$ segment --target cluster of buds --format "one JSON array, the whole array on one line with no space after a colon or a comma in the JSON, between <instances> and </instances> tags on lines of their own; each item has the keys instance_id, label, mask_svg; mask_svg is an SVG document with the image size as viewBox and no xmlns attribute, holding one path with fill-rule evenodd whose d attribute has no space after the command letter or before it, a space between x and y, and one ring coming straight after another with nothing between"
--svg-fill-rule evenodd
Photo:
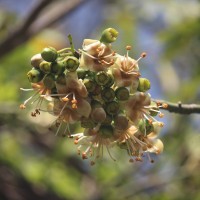
<instances>
[{"instance_id":1,"label":"cluster of buds","mask_svg":"<svg viewBox=\"0 0 200 200\"><path fill-rule=\"evenodd\" d=\"M163 127L163 123L156 120L154 116L164 117L158 108L162 107L166 107L167 105L154 102L147 91L150 89L150 82L148 79L141 77L138 64L139 60L145 57L147 53L142 53L140 57L136 60L128 56L132 46L126 46L126 55L121 55L115 52L112 48L111 43L115 41L119 33L113 27L103 30L100 40L84 39L82 49L75 50L72 41L71 35L68 36L70 43L70 47L60 50L50 47L44 48L42 52L33 56L31 60L32 69L27 74L32 87L31 89L20 89L26 91L34 90L36 92L19 106L25 110L27 102L36 103L36 109L30 114L35 117L45 110L56 117L55 124L57 127L56 135L61 134L73 139L78 149L78 153L84 159L91 158L91 165L95 164L96 160L102 157L105 148L110 157L115 160L111 153L111 148L116 147L128 153L130 162L141 161L146 157L151 163L153 160L150 156L151 153L160 154L163 149L163 144L161 140L157 138L161 127ZM82 127L83 132L72 134L70 130L70 125L76 123ZM43 109L43 101L47 102L47 108Z\"/></svg>"}]
</instances>

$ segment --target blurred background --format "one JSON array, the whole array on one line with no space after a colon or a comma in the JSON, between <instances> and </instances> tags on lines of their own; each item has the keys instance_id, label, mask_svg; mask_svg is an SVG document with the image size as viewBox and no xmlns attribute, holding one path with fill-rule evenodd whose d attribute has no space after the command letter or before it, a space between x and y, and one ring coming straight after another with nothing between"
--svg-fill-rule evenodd
<instances>
[{"instance_id":1,"label":"blurred background","mask_svg":"<svg viewBox=\"0 0 200 200\"><path fill-rule=\"evenodd\" d=\"M113 153L118 161L114 162L106 157L91 168L88 161L83 161L78 157L73 141L66 138L56 137L54 132L48 129L52 121L49 115L44 113L38 118L30 118L31 106L24 111L19 110L19 105L32 94L20 91L19 87L30 88L26 75L30 68L30 58L48 45L60 49L68 45L67 34L72 34L76 48L81 48L83 38L99 39L102 29L109 27L115 27L119 32L118 40L113 44L113 48L121 54L125 54L125 45L132 45L131 57L137 58L143 51L147 52L147 57L139 63L142 75L150 80L152 85L150 92L153 98L162 99L173 102L192 103L200 104L200 1L196 0L122 0L0 0L0 149L0 200L8 200L99 200L122 200L126 199L143 200L170 200L177 199L186 200L190 199L199 200L200 196L200 114L182 115L165 112L164 127L160 136L165 146L164 152L156 158L154 165L147 162L130 164L126 155L117 150Z\"/></svg>"}]
</instances>

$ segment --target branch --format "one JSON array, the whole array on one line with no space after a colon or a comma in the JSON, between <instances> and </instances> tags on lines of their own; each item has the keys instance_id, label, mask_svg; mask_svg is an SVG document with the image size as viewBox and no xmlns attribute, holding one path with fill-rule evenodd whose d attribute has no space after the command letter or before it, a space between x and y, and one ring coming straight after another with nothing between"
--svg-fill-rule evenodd
<instances>
[{"instance_id":1,"label":"branch","mask_svg":"<svg viewBox=\"0 0 200 200\"><path fill-rule=\"evenodd\" d=\"M161 106L161 109L167 110L167 111L175 113L184 114L193 114L195 113L200 114L200 105L196 104L183 104L179 101L178 103L173 103L162 100L159 100L155 99L152 101L156 101L155 102L163 104L163 103L168 105L169 106L162 108Z\"/></svg>"},{"instance_id":2,"label":"branch","mask_svg":"<svg viewBox=\"0 0 200 200\"><path fill-rule=\"evenodd\" d=\"M20 45L24 43L29 39L34 36L45 28L49 27L55 23L59 20L69 15L82 5L84 3L89 2L89 0L77 0L64 2L62 6L54 6L59 9L52 9L51 7L51 12L46 12L43 16L47 15L46 20L42 21L42 17L41 15L39 19L39 16L43 10L53 2L57 4L55 0L41 0L26 17L23 22L12 30L4 40L0 42L0 58L7 54L10 51L14 49ZM57 11L52 13L52 10Z\"/></svg>"}]
</instances>

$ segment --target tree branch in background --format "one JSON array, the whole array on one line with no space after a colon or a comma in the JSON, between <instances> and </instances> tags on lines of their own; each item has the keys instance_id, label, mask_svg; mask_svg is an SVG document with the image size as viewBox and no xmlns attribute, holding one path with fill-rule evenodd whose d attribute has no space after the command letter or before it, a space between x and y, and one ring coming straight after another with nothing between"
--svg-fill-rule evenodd
<instances>
[{"instance_id":1,"label":"tree branch in background","mask_svg":"<svg viewBox=\"0 0 200 200\"><path fill-rule=\"evenodd\" d=\"M196 104L183 104L180 102L176 103L166 102L168 101L154 99L155 102L163 104L163 103L168 105L168 106L164 108L160 108L166 110L170 112L181 114L194 114L192 113L200 114L200 105Z\"/></svg>"},{"instance_id":2,"label":"tree branch in background","mask_svg":"<svg viewBox=\"0 0 200 200\"><path fill-rule=\"evenodd\" d=\"M4 40L0 42L0 58L7 54L10 51L14 49L25 42L29 39L34 36L45 28L46 28L52 25L64 17L66 17L78 8L84 3L88 2L90 0L83 0L65 1L61 2L53 0L41 0L43 1L39 1L37 5L35 6L22 23L13 29ZM40 17L40 19L38 19L38 17L42 11L53 2L56 4L52 10L47 13L46 13L48 17L47 16L43 22ZM63 3L60 6L59 3Z\"/></svg>"}]
</instances>

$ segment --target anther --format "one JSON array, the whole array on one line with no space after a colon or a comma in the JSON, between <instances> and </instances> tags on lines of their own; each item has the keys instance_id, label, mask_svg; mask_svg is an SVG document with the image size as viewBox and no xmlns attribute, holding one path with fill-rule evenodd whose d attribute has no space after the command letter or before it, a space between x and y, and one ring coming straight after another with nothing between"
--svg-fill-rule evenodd
<instances>
[{"instance_id":1,"label":"anther","mask_svg":"<svg viewBox=\"0 0 200 200\"><path fill-rule=\"evenodd\" d=\"M129 162L132 163L135 161L131 158L130 160L129 158Z\"/></svg>"},{"instance_id":2,"label":"anther","mask_svg":"<svg viewBox=\"0 0 200 200\"><path fill-rule=\"evenodd\" d=\"M69 100L69 98L65 97L62 98L62 99L64 102L68 102Z\"/></svg>"},{"instance_id":3,"label":"anther","mask_svg":"<svg viewBox=\"0 0 200 200\"><path fill-rule=\"evenodd\" d=\"M85 152L83 152L82 155L82 159L87 159L88 158Z\"/></svg>"},{"instance_id":4,"label":"anther","mask_svg":"<svg viewBox=\"0 0 200 200\"><path fill-rule=\"evenodd\" d=\"M23 104L22 104L18 107L21 109L25 109L27 107Z\"/></svg>"},{"instance_id":5,"label":"anther","mask_svg":"<svg viewBox=\"0 0 200 200\"><path fill-rule=\"evenodd\" d=\"M130 51L132 47L129 45L127 45L126 48L127 52L129 49Z\"/></svg>"},{"instance_id":6,"label":"anther","mask_svg":"<svg viewBox=\"0 0 200 200\"><path fill-rule=\"evenodd\" d=\"M167 103L163 103L162 106L162 107L166 109L168 106L168 104Z\"/></svg>"},{"instance_id":7,"label":"anther","mask_svg":"<svg viewBox=\"0 0 200 200\"><path fill-rule=\"evenodd\" d=\"M141 55L142 58L146 57L147 53L146 55L146 52L143 52Z\"/></svg>"}]
</instances>

